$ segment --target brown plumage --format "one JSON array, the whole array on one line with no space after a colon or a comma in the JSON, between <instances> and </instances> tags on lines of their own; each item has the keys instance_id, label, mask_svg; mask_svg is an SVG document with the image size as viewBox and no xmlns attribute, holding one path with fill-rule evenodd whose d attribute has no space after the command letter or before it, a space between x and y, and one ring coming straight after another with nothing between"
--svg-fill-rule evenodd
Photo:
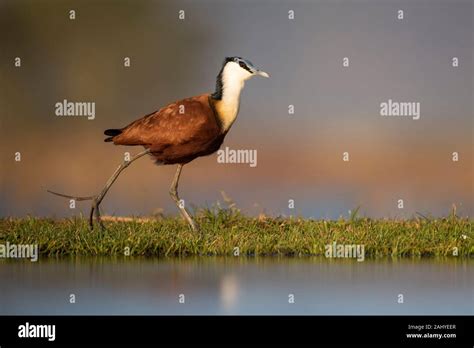
<instances>
[{"instance_id":1,"label":"brown plumage","mask_svg":"<svg viewBox=\"0 0 474 348\"><path fill-rule=\"evenodd\" d=\"M108 134L117 134L104 141L112 141L116 145L140 145L149 150L158 163L169 164L185 164L200 156L208 155L218 150L228 132L223 128L215 108L216 100L212 98L210 93L197 96L175 102L155 112L138 119L120 130L107 130Z\"/></svg>"},{"instance_id":2,"label":"brown plumage","mask_svg":"<svg viewBox=\"0 0 474 348\"><path fill-rule=\"evenodd\" d=\"M89 222L92 229L94 212L98 222L103 226L100 216L99 206L111 186L123 170L129 166L132 162L146 155L152 155L159 164L179 164L170 189L170 194L182 214L193 230L197 230L197 226L184 206L184 201L180 200L177 190L180 175L184 164L188 163L198 157L211 154L218 150L238 114L240 102L240 94L246 80L253 76L258 75L268 77L267 73L256 69L250 62L239 57L226 58L217 78L215 92L211 94L204 94L175 102L139 119L120 129L108 129L103 133L109 137L104 141L112 142L116 145L135 146L142 146L146 149L134 156L129 160L123 162L109 179L100 193L95 196L83 197L71 196L49 191L60 196L77 200L92 200L93 204L90 212Z\"/></svg>"}]
</instances>

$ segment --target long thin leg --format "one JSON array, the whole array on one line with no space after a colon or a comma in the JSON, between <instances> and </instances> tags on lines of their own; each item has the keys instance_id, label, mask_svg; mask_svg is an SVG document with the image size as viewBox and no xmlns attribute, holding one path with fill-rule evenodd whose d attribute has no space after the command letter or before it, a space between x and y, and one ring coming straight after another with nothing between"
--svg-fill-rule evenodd
<instances>
[{"instance_id":1,"label":"long thin leg","mask_svg":"<svg viewBox=\"0 0 474 348\"><path fill-rule=\"evenodd\" d=\"M123 170L129 166L133 162L139 158L151 152L148 148L146 151L141 152L134 156L128 161L124 161L120 164L111 177L110 177L105 186L97 196L79 197L66 195L47 190L51 193L63 197L74 199L78 201L85 200L93 200L89 216L89 224L91 229L93 229L93 217L95 212L96 219L103 230L104 227L101 220L100 215L99 206L108 191Z\"/></svg>"},{"instance_id":2,"label":"long thin leg","mask_svg":"<svg viewBox=\"0 0 474 348\"><path fill-rule=\"evenodd\" d=\"M183 166L182 164L178 164L177 170L170 188L170 194L172 198L175 202L182 215L189 224L193 231L197 231L198 229L197 225L196 224L193 220L188 212L182 204L181 204L177 189L179 180Z\"/></svg>"}]
</instances>

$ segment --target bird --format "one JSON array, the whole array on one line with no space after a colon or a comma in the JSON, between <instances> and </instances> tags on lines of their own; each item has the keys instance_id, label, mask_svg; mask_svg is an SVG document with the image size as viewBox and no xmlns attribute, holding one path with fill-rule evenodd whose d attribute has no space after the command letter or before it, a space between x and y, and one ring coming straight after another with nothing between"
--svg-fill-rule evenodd
<instances>
[{"instance_id":1,"label":"bird","mask_svg":"<svg viewBox=\"0 0 474 348\"><path fill-rule=\"evenodd\" d=\"M216 80L215 91L176 101L133 122L122 128L107 129L104 133L107 137L103 141L124 146L142 146L144 150L121 163L98 195L84 197L67 195L49 190L52 194L81 201L86 200L92 200L92 205L89 217L89 226L93 229L93 219L94 215L100 226L104 228L100 215L99 207L107 192L123 170L136 160L146 155L152 156L157 165L177 165L177 167L169 192L183 217L193 231L198 231L199 227L181 202L178 192L178 186L183 166L199 157L211 155L219 149L231 127L235 121L239 112L241 93L247 80L255 76L259 76L269 78L269 74L256 68L249 60L236 56L225 58Z\"/></svg>"}]
</instances>

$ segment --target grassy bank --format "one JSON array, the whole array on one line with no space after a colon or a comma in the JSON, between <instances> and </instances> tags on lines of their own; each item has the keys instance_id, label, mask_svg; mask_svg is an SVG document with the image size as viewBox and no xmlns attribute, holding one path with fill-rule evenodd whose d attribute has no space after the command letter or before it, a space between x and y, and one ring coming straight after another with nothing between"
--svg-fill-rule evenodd
<instances>
[{"instance_id":1,"label":"grassy bank","mask_svg":"<svg viewBox=\"0 0 474 348\"><path fill-rule=\"evenodd\" d=\"M173 218L145 221L105 222L107 229L90 231L86 220L82 218L57 220L32 218L0 219L0 244L10 243L21 244L38 244L42 256L71 255L123 255L128 246L131 255L163 256L206 255L233 255L237 246L241 255L324 255L325 246L334 242L338 244L359 244L364 245L366 257L407 256L453 256L453 252L457 247L458 257L474 256L474 242L473 220L459 218L453 215L445 218L435 219L423 218L403 221L391 220L376 220L354 217L347 220L330 221L293 218L250 218L231 210L219 209L200 211L197 218L202 230L201 234L193 233L181 219Z\"/></svg>"}]
</instances>

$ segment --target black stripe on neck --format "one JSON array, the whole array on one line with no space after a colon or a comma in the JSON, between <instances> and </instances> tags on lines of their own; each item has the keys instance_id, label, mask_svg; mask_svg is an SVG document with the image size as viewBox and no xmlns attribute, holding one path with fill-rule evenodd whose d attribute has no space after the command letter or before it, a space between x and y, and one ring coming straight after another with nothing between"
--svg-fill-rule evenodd
<instances>
[{"instance_id":1,"label":"black stripe on neck","mask_svg":"<svg viewBox=\"0 0 474 348\"><path fill-rule=\"evenodd\" d=\"M216 88L214 93L212 94L211 95L212 98L216 100L222 100L223 92L223 84L222 77L224 68L227 62L227 60L226 60L223 65L216 79Z\"/></svg>"}]
</instances>

